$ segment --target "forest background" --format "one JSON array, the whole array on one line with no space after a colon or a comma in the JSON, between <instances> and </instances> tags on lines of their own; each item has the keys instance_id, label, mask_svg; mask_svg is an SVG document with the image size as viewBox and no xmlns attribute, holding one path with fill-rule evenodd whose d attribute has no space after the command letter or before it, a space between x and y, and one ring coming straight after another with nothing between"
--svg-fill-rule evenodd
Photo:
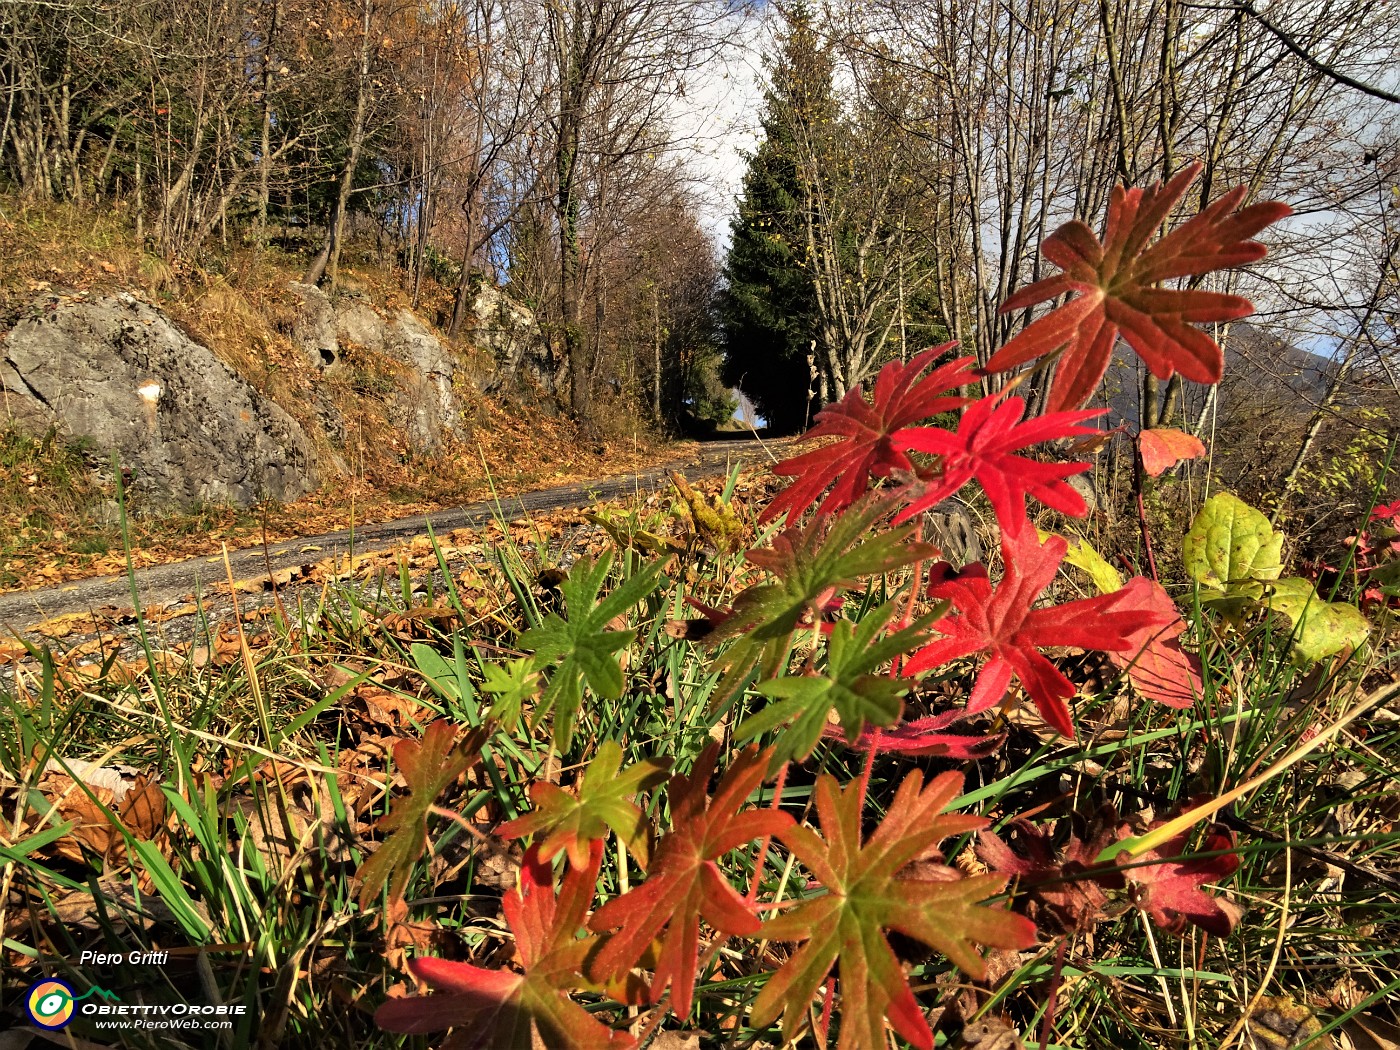
<instances>
[{"instance_id":1,"label":"forest background","mask_svg":"<svg viewBox=\"0 0 1400 1050\"><path fill-rule=\"evenodd\" d=\"M1223 279L1260 307L1254 324L1277 342L1241 337L1233 344L1293 394L1283 414L1257 381L1197 397L1129 370L1114 373L1136 420L1216 433L1222 480L1247 486L1259 463L1276 464L1273 500L1312 493L1316 509L1337 495L1332 451L1383 446L1379 412L1395 389L1397 106L1392 6L1359 4L1133 3L851 3L743 6L706 0L488 0L428 6L389 0L326 4L221 0L199 7L159 2L7 3L0 7L3 173L18 202L66 201L116 216L140 246L145 271L178 285L182 272L251 281L249 253L267 252L334 291L345 255L383 267L450 336L464 333L473 294L488 282L534 310L547 336L560 398L580 422L626 415L666 427L729 417L738 385L773 429L791 432L886 362L951 338L982 360L1030 320L1030 311L997 312L1009 292L1041 275L1040 240L1067 218L1100 215L1113 183L1144 184L1200 158L1199 203L1236 183L1295 208L1264 266ZM736 214L725 230L730 194L742 169Z\"/></svg>"}]
</instances>

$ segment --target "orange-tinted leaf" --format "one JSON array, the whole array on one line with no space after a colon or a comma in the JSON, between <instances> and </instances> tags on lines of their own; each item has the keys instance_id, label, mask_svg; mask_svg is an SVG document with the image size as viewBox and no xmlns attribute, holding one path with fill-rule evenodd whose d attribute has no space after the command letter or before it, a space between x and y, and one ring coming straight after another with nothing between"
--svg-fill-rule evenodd
<instances>
[{"instance_id":1,"label":"orange-tinted leaf","mask_svg":"<svg viewBox=\"0 0 1400 1050\"><path fill-rule=\"evenodd\" d=\"M375 1022L390 1031L419 1035L454 1027L452 1046L461 1050L531 1050L537 1036L544 1046L566 1050L617 1050L636 1044L629 1034L611 1030L569 998L568 991L590 986L580 973L592 940L577 938L592 900L602 859L603 843L593 842L584 866L569 868L555 897L551 867L534 848L527 852L519 889L506 893L501 906L515 938L522 973L495 970L436 958L417 958L409 964L415 975L439 989L434 994L387 1001L376 1011Z\"/></svg>"},{"instance_id":2,"label":"orange-tinted leaf","mask_svg":"<svg viewBox=\"0 0 1400 1050\"><path fill-rule=\"evenodd\" d=\"M381 818L377 826L391 833L358 871L361 880L360 907L367 907L378 892L387 885L391 900L401 898L413 865L428 847L427 821L430 811L444 790L476 761L488 735L484 727L473 730L459 743L455 743L458 727L450 722L439 719L428 726L421 741L401 740L394 747L394 763L405 778L409 793L395 800L389 814Z\"/></svg>"},{"instance_id":3,"label":"orange-tinted leaf","mask_svg":"<svg viewBox=\"0 0 1400 1050\"><path fill-rule=\"evenodd\" d=\"M760 928L753 906L734 890L715 863L725 853L755 839L782 831L794 824L791 815L772 809L737 811L765 778L771 754L749 746L728 767L712 798L705 793L718 755L718 744L710 744L700 756L689 776L674 776L667 793L672 815L673 829L659 842L645 882L605 904L590 918L589 927L597 932L618 931L606 940L590 965L590 975L599 980L614 977L635 966L656 938L662 937L651 988L652 1002L658 1001L669 982L673 1009L678 1016L689 1014L697 971L701 918L723 935L751 935Z\"/></svg>"},{"instance_id":4,"label":"orange-tinted leaf","mask_svg":"<svg viewBox=\"0 0 1400 1050\"><path fill-rule=\"evenodd\" d=\"M1182 649L1179 638L1187 626L1170 597L1159 583L1137 576L1111 595L1114 609L1146 611L1165 624L1141 626L1128 635L1126 648L1108 653L1115 666L1126 669L1133 684L1145 697L1181 710L1190 707L1204 692L1200 657Z\"/></svg>"},{"instance_id":5,"label":"orange-tinted leaf","mask_svg":"<svg viewBox=\"0 0 1400 1050\"><path fill-rule=\"evenodd\" d=\"M1205 446L1198 438L1176 429L1154 428L1141 431L1138 440L1144 469L1151 477L1157 477L1181 461L1202 457L1205 453Z\"/></svg>"},{"instance_id":6,"label":"orange-tinted leaf","mask_svg":"<svg viewBox=\"0 0 1400 1050\"><path fill-rule=\"evenodd\" d=\"M946 772L925 786L917 770L904 779L879 827L861 843L862 792L858 783L842 789L830 775L819 776L814 791L822 835L799 825L778 834L826 890L763 924L760 937L805 943L769 980L754 1002L750 1022L759 1029L783 1014L783 1039L791 1040L821 986L839 960L840 1016L839 1050L877 1050L886 1046L885 1021L904 1039L925 1050L933 1047L932 1032L883 931L893 929L940 952L969 974L980 977L985 971L978 945L1023 949L1034 942L1035 926L1024 917L977 903L999 891L1007 880L998 874L956 878L948 868L941 878L908 877L908 865L925 858L940 840L984 826L985 819L942 812L961 790L962 776Z\"/></svg>"},{"instance_id":7,"label":"orange-tinted leaf","mask_svg":"<svg viewBox=\"0 0 1400 1050\"><path fill-rule=\"evenodd\" d=\"M1033 322L991 357L988 371L1005 371L1062 348L1046 411L1072 409L1084 403L1103 377L1119 332L1157 376L1164 379L1177 372L1195 382L1214 383L1220 378L1224 360L1219 346L1195 325L1241 318L1254 311L1251 303L1241 297L1197 289L1165 289L1161 282L1247 264L1263 257L1267 250L1250 237L1292 212L1281 202L1266 202L1239 209L1248 189L1240 186L1153 243L1149 243L1203 167L1196 162L1166 183L1149 189L1114 187L1102 243L1082 221L1074 220L1057 229L1042 245L1043 254L1063 271L1014 293L1001 307L1003 314L1074 292L1076 297Z\"/></svg>"},{"instance_id":8,"label":"orange-tinted leaf","mask_svg":"<svg viewBox=\"0 0 1400 1050\"><path fill-rule=\"evenodd\" d=\"M671 761L652 758L635 763L619 773L623 753L616 741L605 741L581 776L575 794L542 780L531 785L530 793L534 806L531 812L499 827L496 834L508 839L543 833L537 844L540 858L549 861L561 850L567 850L571 866L577 868L586 864L592 840L602 839L610 827L644 866L647 858L647 830L644 815L628 798L663 781Z\"/></svg>"}]
</instances>

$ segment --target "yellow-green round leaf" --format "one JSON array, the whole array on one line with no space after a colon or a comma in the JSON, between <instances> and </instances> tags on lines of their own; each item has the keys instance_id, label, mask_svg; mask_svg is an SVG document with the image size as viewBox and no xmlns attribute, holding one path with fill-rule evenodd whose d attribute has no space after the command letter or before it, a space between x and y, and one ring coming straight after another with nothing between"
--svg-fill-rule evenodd
<instances>
[{"instance_id":1,"label":"yellow-green round leaf","mask_svg":"<svg viewBox=\"0 0 1400 1050\"><path fill-rule=\"evenodd\" d=\"M1238 586L1278 579L1281 569L1282 534L1276 533L1265 516L1229 493L1221 493L1209 499L1197 515L1183 541L1183 560L1188 574L1204 586L1219 590L1253 590Z\"/></svg>"},{"instance_id":2,"label":"yellow-green round leaf","mask_svg":"<svg viewBox=\"0 0 1400 1050\"><path fill-rule=\"evenodd\" d=\"M1356 607L1343 603L1330 603L1323 600L1309 581L1298 578L1285 578L1271 585L1268 601L1270 609L1288 617L1294 628L1292 657L1299 663L1312 663L1348 648L1355 648L1365 641L1369 633L1369 624Z\"/></svg>"}]
</instances>

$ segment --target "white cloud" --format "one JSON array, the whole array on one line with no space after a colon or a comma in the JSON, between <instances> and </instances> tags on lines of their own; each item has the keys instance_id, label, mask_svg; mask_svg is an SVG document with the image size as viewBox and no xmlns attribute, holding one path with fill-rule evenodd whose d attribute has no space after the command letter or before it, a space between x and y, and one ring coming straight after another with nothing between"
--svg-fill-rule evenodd
<instances>
[{"instance_id":1,"label":"white cloud","mask_svg":"<svg viewBox=\"0 0 1400 1050\"><path fill-rule=\"evenodd\" d=\"M712 61L686 78L684 94L673 98L674 126L678 140L685 144L687 163L703 201L699 222L721 249L728 244L730 223L746 166L745 154L755 150L761 138L760 120L764 80L762 56L772 36L777 15L767 7L761 11L733 11L722 17L714 28L724 42Z\"/></svg>"}]
</instances>

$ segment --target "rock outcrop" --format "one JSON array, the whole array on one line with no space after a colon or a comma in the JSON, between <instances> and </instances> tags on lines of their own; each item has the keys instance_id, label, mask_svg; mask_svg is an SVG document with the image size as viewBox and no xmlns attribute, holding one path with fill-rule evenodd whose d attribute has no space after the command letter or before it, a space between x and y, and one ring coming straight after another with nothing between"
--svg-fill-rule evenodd
<instances>
[{"instance_id":1,"label":"rock outcrop","mask_svg":"<svg viewBox=\"0 0 1400 1050\"><path fill-rule=\"evenodd\" d=\"M460 375L481 393L517 392L531 388L552 394L557 370L534 312L490 285L477 290L471 304L467 337L482 352L474 362L459 362L408 309L382 314L358 294L341 294L333 298L317 287L292 282L288 287L297 301L288 335L313 367L331 372L340 366L346 347L351 345L394 358L431 380L427 385L405 390L399 408L408 414L401 422L427 437L430 448L443 428L456 429L457 404L447 402L453 381ZM433 429L434 400L441 417L441 425Z\"/></svg>"},{"instance_id":2,"label":"rock outcrop","mask_svg":"<svg viewBox=\"0 0 1400 1050\"><path fill-rule=\"evenodd\" d=\"M265 497L290 501L316 488L315 456L304 431L284 410L250 386L210 350L189 338L160 311L126 293L88 298L52 295L38 301L0 342L0 380L5 418L34 433L53 426L71 437L88 439L101 457L116 451L123 469L133 471L132 487L149 507L207 500L248 504Z\"/></svg>"},{"instance_id":3,"label":"rock outcrop","mask_svg":"<svg viewBox=\"0 0 1400 1050\"><path fill-rule=\"evenodd\" d=\"M403 432L410 448L430 453L442 447L446 435L459 431L463 411L453 388L460 368L457 356L442 344L411 310L402 309L381 313L359 296L343 296L333 300L317 287L296 283L288 286L299 301L289 335L311 365L330 374L343 367L346 350L353 347L386 357L395 364L395 388L383 397L389 423Z\"/></svg>"},{"instance_id":4,"label":"rock outcrop","mask_svg":"<svg viewBox=\"0 0 1400 1050\"><path fill-rule=\"evenodd\" d=\"M471 337L474 343L490 355L491 367L475 377L475 386L484 393L515 389L531 384L548 393L553 393L556 370L547 345L533 311L490 286L478 290L471 307L474 323Z\"/></svg>"}]
</instances>

